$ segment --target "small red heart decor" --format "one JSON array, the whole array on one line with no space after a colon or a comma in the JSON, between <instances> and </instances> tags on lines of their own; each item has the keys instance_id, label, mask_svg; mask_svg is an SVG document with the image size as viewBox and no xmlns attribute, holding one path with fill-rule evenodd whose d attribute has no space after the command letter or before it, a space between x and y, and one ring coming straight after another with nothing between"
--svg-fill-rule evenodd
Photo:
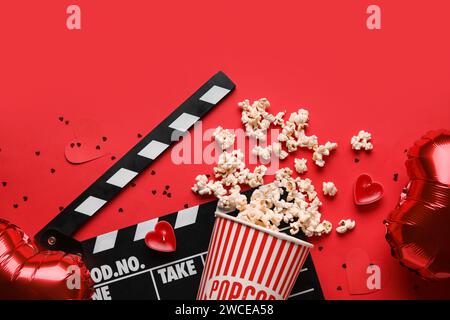
<instances>
[{"instance_id":1,"label":"small red heart decor","mask_svg":"<svg viewBox=\"0 0 450 320\"><path fill-rule=\"evenodd\" d=\"M162 252L172 252L176 251L176 239L175 235L174 230L171 224L165 221L159 221L155 226L154 230L147 233L145 238L145 242L148 247L154 250Z\"/></svg>"},{"instance_id":2,"label":"small red heart decor","mask_svg":"<svg viewBox=\"0 0 450 320\"><path fill-rule=\"evenodd\" d=\"M90 299L93 292L93 282L85 265L79 256L65 253L60 251L39 251L33 242L21 229L5 220L0 219L0 299L69 299Z\"/></svg>"},{"instance_id":3,"label":"small red heart decor","mask_svg":"<svg viewBox=\"0 0 450 320\"><path fill-rule=\"evenodd\" d=\"M369 294L377 291L378 289L375 287L368 286L368 280L371 274L369 269L371 262L367 253L364 250L356 248L358 249L353 249L346 255L345 268L347 280L349 294L354 295L360 295Z\"/></svg>"},{"instance_id":4,"label":"small red heart decor","mask_svg":"<svg viewBox=\"0 0 450 320\"><path fill-rule=\"evenodd\" d=\"M373 203L381 199L383 195L383 188L381 184L372 181L372 179L369 175L365 174L361 174L357 179L354 189L354 200L357 205L365 205Z\"/></svg>"},{"instance_id":5,"label":"small red heart decor","mask_svg":"<svg viewBox=\"0 0 450 320\"><path fill-rule=\"evenodd\" d=\"M102 157L108 153L106 144L107 138L101 134L100 125L95 121L88 119L82 119L74 122L74 138L66 144L64 152L65 152L65 156L68 162L74 164L82 164Z\"/></svg>"}]
</instances>

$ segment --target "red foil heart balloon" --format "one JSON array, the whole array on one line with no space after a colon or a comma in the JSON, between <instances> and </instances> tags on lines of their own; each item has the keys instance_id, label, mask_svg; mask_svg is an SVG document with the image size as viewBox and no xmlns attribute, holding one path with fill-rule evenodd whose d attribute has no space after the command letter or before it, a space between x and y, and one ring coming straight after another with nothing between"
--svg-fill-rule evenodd
<instances>
[{"instance_id":1,"label":"red foil heart balloon","mask_svg":"<svg viewBox=\"0 0 450 320\"><path fill-rule=\"evenodd\" d=\"M89 273L79 256L60 252L46 251L40 252L29 238L23 231L16 226L0 218L0 299L89 299L92 294L92 290L93 282L90 277Z\"/></svg>"},{"instance_id":2,"label":"red foil heart balloon","mask_svg":"<svg viewBox=\"0 0 450 320\"><path fill-rule=\"evenodd\" d=\"M354 189L354 200L357 205L364 205L373 203L377 201L382 198L383 194L383 188L381 184L372 181L372 178L366 174L361 174L357 179Z\"/></svg>"},{"instance_id":3,"label":"red foil heart balloon","mask_svg":"<svg viewBox=\"0 0 450 320\"><path fill-rule=\"evenodd\" d=\"M409 149L406 163L407 171L410 181L404 191L397 206L389 215L386 221L387 231L386 238L391 247L392 255L398 259L401 264L416 272L422 277L434 280L450 278L450 145L450 130L440 130L428 132Z\"/></svg>"},{"instance_id":4,"label":"red foil heart balloon","mask_svg":"<svg viewBox=\"0 0 450 320\"><path fill-rule=\"evenodd\" d=\"M176 249L176 239L175 234L173 228L169 222L163 221L159 221L155 226L154 231L148 232L145 238L145 242L148 247L154 250L164 252L174 252Z\"/></svg>"}]
</instances>

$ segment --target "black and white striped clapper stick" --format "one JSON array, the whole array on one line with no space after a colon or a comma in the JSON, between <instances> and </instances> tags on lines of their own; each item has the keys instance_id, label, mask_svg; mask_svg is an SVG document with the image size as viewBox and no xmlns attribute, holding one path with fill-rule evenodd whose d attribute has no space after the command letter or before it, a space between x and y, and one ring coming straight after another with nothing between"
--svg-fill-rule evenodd
<instances>
[{"instance_id":1,"label":"black and white striped clapper stick","mask_svg":"<svg viewBox=\"0 0 450 320\"><path fill-rule=\"evenodd\" d=\"M60 213L35 236L37 242L44 248L54 250L61 250L73 253L81 253L81 245L71 237L79 229L95 214L110 201L129 183L144 170L167 149L178 140L172 137L178 137L188 130L235 88L235 84L222 72L219 72L211 78L129 151Z\"/></svg>"}]
</instances>

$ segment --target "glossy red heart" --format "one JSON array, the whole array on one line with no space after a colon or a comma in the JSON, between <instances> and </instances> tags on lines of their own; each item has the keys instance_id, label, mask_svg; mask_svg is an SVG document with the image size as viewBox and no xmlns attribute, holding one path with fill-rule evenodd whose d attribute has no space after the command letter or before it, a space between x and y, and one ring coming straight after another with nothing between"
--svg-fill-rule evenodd
<instances>
[{"instance_id":1,"label":"glossy red heart","mask_svg":"<svg viewBox=\"0 0 450 320\"><path fill-rule=\"evenodd\" d=\"M154 230L147 233L145 238L145 242L148 247L154 250L162 252L172 252L176 251L176 239L175 235L174 230L171 224L165 221L159 221L155 226Z\"/></svg>"},{"instance_id":2,"label":"glossy red heart","mask_svg":"<svg viewBox=\"0 0 450 320\"><path fill-rule=\"evenodd\" d=\"M0 218L0 299L78 299L89 299L93 291L93 282L86 267L79 256L57 251L40 251L23 231L16 226Z\"/></svg>"},{"instance_id":3,"label":"glossy red heart","mask_svg":"<svg viewBox=\"0 0 450 320\"><path fill-rule=\"evenodd\" d=\"M365 174L361 174L357 179L354 188L354 200L357 205L365 205L373 203L381 199L383 195L383 188L381 184L372 181L372 179L369 175Z\"/></svg>"}]
</instances>

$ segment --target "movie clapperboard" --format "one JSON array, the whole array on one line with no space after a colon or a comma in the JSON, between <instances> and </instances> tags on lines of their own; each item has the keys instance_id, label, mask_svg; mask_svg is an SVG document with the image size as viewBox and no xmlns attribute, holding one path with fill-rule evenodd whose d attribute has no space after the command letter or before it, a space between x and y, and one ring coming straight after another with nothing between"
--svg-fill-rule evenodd
<instances>
[{"instance_id":1,"label":"movie clapperboard","mask_svg":"<svg viewBox=\"0 0 450 320\"><path fill-rule=\"evenodd\" d=\"M43 248L81 254L95 283L94 299L195 299L214 223L217 201L207 203L143 222L136 225L113 231L82 242L75 240L73 235L119 193L129 183L144 170L186 132L235 88L234 84L222 71L211 78L138 143L63 210L36 235L35 239ZM310 255L309 256L292 291L290 299L323 299L323 293ZM177 251L172 253L157 252L149 249L144 242L145 235L152 230L157 222L163 220L169 222L174 228L177 241Z\"/></svg>"},{"instance_id":2,"label":"movie clapperboard","mask_svg":"<svg viewBox=\"0 0 450 320\"><path fill-rule=\"evenodd\" d=\"M136 225L104 234L81 243L85 253L84 259L91 271L91 275L96 283L94 299L195 299L207 253L209 243L214 223L217 201L207 203L182 210L175 213L145 221ZM292 291L290 299L323 299L323 295L311 256L307 258L299 277ZM144 241L145 234L152 230L158 221L167 221L174 227L177 243L177 251L172 253L162 253L149 250Z\"/></svg>"}]
</instances>

